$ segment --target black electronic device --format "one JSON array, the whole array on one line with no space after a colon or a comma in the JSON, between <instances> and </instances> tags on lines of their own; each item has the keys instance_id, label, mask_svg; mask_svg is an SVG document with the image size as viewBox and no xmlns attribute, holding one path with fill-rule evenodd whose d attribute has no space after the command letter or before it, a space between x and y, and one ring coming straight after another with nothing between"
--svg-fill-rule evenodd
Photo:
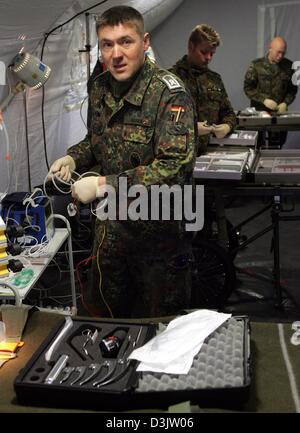
<instances>
[{"instance_id":1,"label":"black electronic device","mask_svg":"<svg viewBox=\"0 0 300 433\"><path fill-rule=\"evenodd\" d=\"M54 234L54 224L52 216L52 206L49 198L44 195L42 190L38 188L31 193L25 192L18 192L9 194L5 196L1 203L1 215L6 224L8 234L10 230L10 227L18 225L23 229L25 236L25 245L30 245L43 242L52 238ZM12 233L11 241L17 237Z\"/></svg>"},{"instance_id":2,"label":"black electronic device","mask_svg":"<svg viewBox=\"0 0 300 433\"><path fill-rule=\"evenodd\" d=\"M119 330L110 335L109 335L101 340L99 346L103 357L116 357L120 349L122 344L126 337L127 332L123 330Z\"/></svg>"}]
</instances>

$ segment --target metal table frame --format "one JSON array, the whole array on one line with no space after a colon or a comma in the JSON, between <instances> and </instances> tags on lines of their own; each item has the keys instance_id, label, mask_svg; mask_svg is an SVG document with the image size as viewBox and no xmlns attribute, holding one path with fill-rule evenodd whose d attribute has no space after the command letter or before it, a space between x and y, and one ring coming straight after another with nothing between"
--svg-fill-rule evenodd
<instances>
[{"instance_id":1,"label":"metal table frame","mask_svg":"<svg viewBox=\"0 0 300 433\"><path fill-rule=\"evenodd\" d=\"M293 216L282 215L282 213L289 212L294 209L283 210L282 198L289 196L293 198L297 195L300 196L300 186L273 186L246 184L240 184L236 185L232 184L215 187L213 188L216 198L216 208L218 217L218 240L222 243L228 245L229 236L226 224L226 211L224 201L224 196L236 197L255 196L267 196L271 198L271 202L232 228L237 231L250 222L267 211L270 211L271 224L260 230L252 236L241 242L239 246L228 252L233 261L235 253L248 245L267 233L273 231L273 282L275 294L275 304L277 308L282 308L282 291L287 291L281 287L280 254L280 232L279 223L282 221L296 221L300 220L300 215L291 215Z\"/></svg>"}]
</instances>

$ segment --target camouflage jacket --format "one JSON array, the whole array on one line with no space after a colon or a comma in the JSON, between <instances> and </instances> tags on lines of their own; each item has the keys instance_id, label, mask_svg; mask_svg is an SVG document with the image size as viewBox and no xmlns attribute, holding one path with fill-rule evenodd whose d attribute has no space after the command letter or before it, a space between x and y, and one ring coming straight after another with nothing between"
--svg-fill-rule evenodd
<instances>
[{"instance_id":1,"label":"camouflage jacket","mask_svg":"<svg viewBox=\"0 0 300 433\"><path fill-rule=\"evenodd\" d=\"M192 101L181 82L167 71L160 69L147 58L144 66L126 95L118 101L114 99L110 89L109 78L110 73L106 71L96 78L90 87L89 98L88 122L89 128L86 137L79 143L69 148L67 153L75 159L77 169L84 167L88 169L96 165L99 166L99 173L106 177L107 183L117 189L119 176L126 176L128 186L139 184L146 186L168 184L183 184L191 181L195 160L195 125Z\"/></svg>"},{"instance_id":2,"label":"camouflage jacket","mask_svg":"<svg viewBox=\"0 0 300 433\"><path fill-rule=\"evenodd\" d=\"M292 69L292 62L285 58L278 64L271 64L267 56L264 57L254 60L250 65L245 75L244 84L244 89L245 93L251 102L251 106L255 107L258 110L266 110L263 101L267 98L271 99L277 102L278 104L284 102L289 106L295 98L298 89L297 86L293 85L291 79L294 71Z\"/></svg>"},{"instance_id":3,"label":"camouflage jacket","mask_svg":"<svg viewBox=\"0 0 300 433\"><path fill-rule=\"evenodd\" d=\"M187 88L190 92L194 102L198 122L207 120L210 123L220 124L221 123L226 123L230 125L232 131L236 125L236 117L230 102L221 77L219 74L207 68L197 69L190 66L186 55L169 70L181 78ZM209 137L208 135L199 137L201 150L205 150Z\"/></svg>"}]
</instances>

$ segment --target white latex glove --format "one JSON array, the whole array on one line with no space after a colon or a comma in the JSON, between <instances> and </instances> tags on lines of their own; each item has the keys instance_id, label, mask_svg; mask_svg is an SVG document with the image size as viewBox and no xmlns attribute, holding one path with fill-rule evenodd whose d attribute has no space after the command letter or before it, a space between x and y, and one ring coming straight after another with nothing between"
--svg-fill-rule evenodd
<instances>
[{"instance_id":1,"label":"white latex glove","mask_svg":"<svg viewBox=\"0 0 300 433\"><path fill-rule=\"evenodd\" d=\"M207 135L211 133L212 131L212 126L207 124L209 123L206 121L203 122L199 122L197 123L198 131L199 136Z\"/></svg>"},{"instance_id":2,"label":"white latex glove","mask_svg":"<svg viewBox=\"0 0 300 433\"><path fill-rule=\"evenodd\" d=\"M281 114L286 112L287 110L287 104L285 102L281 102L283 103L278 104L277 110L279 111L277 112Z\"/></svg>"},{"instance_id":3,"label":"white latex glove","mask_svg":"<svg viewBox=\"0 0 300 433\"><path fill-rule=\"evenodd\" d=\"M278 105L274 100L270 99L268 99L268 98L264 100L263 104L269 109L274 111L277 110L278 106Z\"/></svg>"},{"instance_id":4,"label":"white latex glove","mask_svg":"<svg viewBox=\"0 0 300 433\"><path fill-rule=\"evenodd\" d=\"M89 176L81 179L73 184L71 188L72 190L72 197L78 200L84 204L90 203L96 199L103 196L105 192L105 184L99 185L100 176ZM105 176L100 178L105 179Z\"/></svg>"},{"instance_id":5,"label":"white latex glove","mask_svg":"<svg viewBox=\"0 0 300 433\"><path fill-rule=\"evenodd\" d=\"M48 178L52 179L51 178L51 175L54 174L63 180L68 182L71 178L71 172L75 170L76 165L74 159L70 156L68 155L58 159L51 165Z\"/></svg>"},{"instance_id":6,"label":"white latex glove","mask_svg":"<svg viewBox=\"0 0 300 433\"><path fill-rule=\"evenodd\" d=\"M217 125L213 124L213 130L212 130L214 134L217 138L223 138L227 135L228 135L231 130L231 128L229 124L223 123L224 124L219 124Z\"/></svg>"}]
</instances>

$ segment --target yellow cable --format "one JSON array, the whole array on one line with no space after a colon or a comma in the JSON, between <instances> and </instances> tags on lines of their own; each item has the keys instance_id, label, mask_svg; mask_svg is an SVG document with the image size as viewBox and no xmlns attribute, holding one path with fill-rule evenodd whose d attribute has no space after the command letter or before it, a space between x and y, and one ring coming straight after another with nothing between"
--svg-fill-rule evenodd
<instances>
[{"instance_id":1,"label":"yellow cable","mask_svg":"<svg viewBox=\"0 0 300 433\"><path fill-rule=\"evenodd\" d=\"M100 268L99 257L100 249L103 243L105 237L106 231L105 224L103 230L103 235L97 251L97 266L99 274L99 289L100 295L102 299L110 314L111 318L114 318L112 311L105 299L102 290L102 273Z\"/></svg>"}]
</instances>

